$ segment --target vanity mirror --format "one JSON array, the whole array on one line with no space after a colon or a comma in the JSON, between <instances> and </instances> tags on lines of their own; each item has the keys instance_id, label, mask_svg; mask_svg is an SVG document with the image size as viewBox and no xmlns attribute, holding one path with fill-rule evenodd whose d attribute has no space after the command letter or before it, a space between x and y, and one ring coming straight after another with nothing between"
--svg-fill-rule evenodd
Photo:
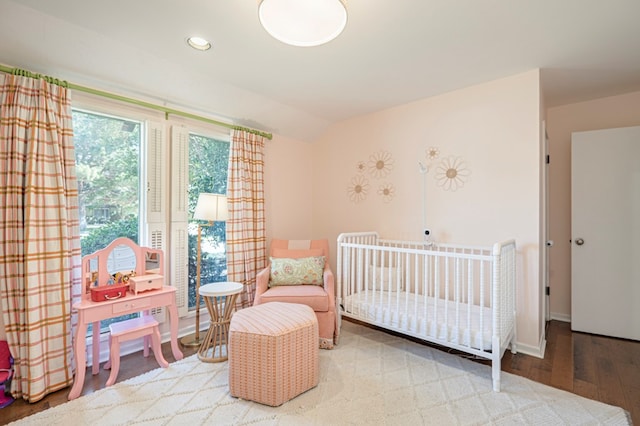
<instances>
[{"instance_id":1,"label":"vanity mirror","mask_svg":"<svg viewBox=\"0 0 640 426\"><path fill-rule=\"evenodd\" d=\"M145 261L145 268L147 273L160 273L161 269L160 259L161 257L159 253L155 250L143 248L144 255Z\"/></svg>"},{"instance_id":2,"label":"vanity mirror","mask_svg":"<svg viewBox=\"0 0 640 426\"><path fill-rule=\"evenodd\" d=\"M112 249L107 258L107 269L109 274L114 275L119 272L128 271L136 271L136 254L130 246L125 244L119 244Z\"/></svg>"}]
</instances>

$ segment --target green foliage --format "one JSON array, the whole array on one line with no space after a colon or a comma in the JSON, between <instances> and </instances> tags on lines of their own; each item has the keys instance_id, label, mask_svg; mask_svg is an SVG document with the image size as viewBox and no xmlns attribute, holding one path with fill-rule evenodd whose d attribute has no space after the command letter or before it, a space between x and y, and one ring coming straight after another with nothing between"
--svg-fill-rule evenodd
<instances>
[{"instance_id":1,"label":"green foliage","mask_svg":"<svg viewBox=\"0 0 640 426\"><path fill-rule=\"evenodd\" d=\"M203 252L201 262L201 285L217 282L227 281L227 274L226 255L224 252L220 253L209 253ZM189 278L189 291L188 293L189 307L195 307L196 303L197 251L197 235L189 235L189 254L188 258ZM223 233L225 229L212 231L211 235L222 232ZM216 223L214 227L220 226L224 228L224 223ZM210 228L203 228L204 235L206 230ZM203 236L203 240L209 237Z\"/></svg>"},{"instance_id":2,"label":"green foliage","mask_svg":"<svg viewBox=\"0 0 640 426\"><path fill-rule=\"evenodd\" d=\"M130 217L91 229L87 235L81 238L81 248L82 256L88 255L107 246L113 240L120 237L127 237L138 244L138 222L137 218L133 216L128 216Z\"/></svg>"},{"instance_id":3,"label":"green foliage","mask_svg":"<svg viewBox=\"0 0 640 426\"><path fill-rule=\"evenodd\" d=\"M76 173L78 177L80 216L86 219L80 223L83 232L87 225L106 223L126 217L138 214L139 198L139 166L141 131L141 123L117 118L73 110L73 120L76 162Z\"/></svg>"},{"instance_id":4,"label":"green foliage","mask_svg":"<svg viewBox=\"0 0 640 426\"><path fill-rule=\"evenodd\" d=\"M226 194L227 188L228 167L229 159L229 142L221 141L197 135L190 134L189 157L189 211L192 213L195 208L199 194L202 192L221 194Z\"/></svg>"},{"instance_id":5,"label":"green foliage","mask_svg":"<svg viewBox=\"0 0 640 426\"><path fill-rule=\"evenodd\" d=\"M229 142L222 141L207 137L191 134L189 149L189 217L192 217L200 193L204 192L209 193L226 194L229 156ZM201 285L214 282L226 281L227 277L226 257L224 253L218 253L210 254L203 251L201 263ZM195 307L195 293L197 270L197 235L189 235L189 307ZM210 226L202 226L202 240L213 245L224 246L226 239L226 227L224 222L217 222Z\"/></svg>"},{"instance_id":6,"label":"green foliage","mask_svg":"<svg viewBox=\"0 0 640 426\"><path fill-rule=\"evenodd\" d=\"M75 149L80 202L83 236L81 240L82 255L86 255L103 248L116 238L127 237L138 243L138 207L139 203L138 190L138 172L141 123L74 110L73 115Z\"/></svg>"}]
</instances>

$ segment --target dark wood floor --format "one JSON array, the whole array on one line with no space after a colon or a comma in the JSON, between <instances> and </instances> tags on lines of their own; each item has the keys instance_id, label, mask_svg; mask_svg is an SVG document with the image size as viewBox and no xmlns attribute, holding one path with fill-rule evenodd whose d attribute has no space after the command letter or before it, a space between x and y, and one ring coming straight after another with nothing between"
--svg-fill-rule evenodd
<instances>
[{"instance_id":1,"label":"dark wood floor","mask_svg":"<svg viewBox=\"0 0 640 426\"><path fill-rule=\"evenodd\" d=\"M631 413L633 423L640 426L640 342L572 332L569 323L550 321L548 325L545 358L541 359L521 354L512 355L509 351L505 355L502 362L502 370L518 375L595 400L622 407ZM18 400L9 406L0 410L0 424L5 424L60 404L67 402L68 388L49 395L39 402L31 404ZM158 367L154 357L145 358L136 353L122 358L118 379L122 381ZM102 370L97 376L87 374L82 395L86 395L104 387L109 371ZM170 363L174 360L168 343L163 345L163 354ZM195 348L183 348L185 357L195 353Z\"/></svg>"},{"instance_id":2,"label":"dark wood floor","mask_svg":"<svg viewBox=\"0 0 640 426\"><path fill-rule=\"evenodd\" d=\"M570 323L555 321L550 321L547 330L547 343L544 359L519 354L513 355L508 351L502 359L502 370L518 375L595 400L624 408L631 414L633 424L640 425L640 342L576 332L571 332Z\"/></svg>"}]
</instances>

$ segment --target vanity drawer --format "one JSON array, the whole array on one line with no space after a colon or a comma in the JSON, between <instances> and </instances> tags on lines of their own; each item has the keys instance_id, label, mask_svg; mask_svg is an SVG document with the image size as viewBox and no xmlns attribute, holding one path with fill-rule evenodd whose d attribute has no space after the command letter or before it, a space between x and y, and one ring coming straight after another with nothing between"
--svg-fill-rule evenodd
<instances>
[{"instance_id":1,"label":"vanity drawer","mask_svg":"<svg viewBox=\"0 0 640 426\"><path fill-rule=\"evenodd\" d=\"M133 312L146 309L151 306L151 298L147 297L142 298L138 298L129 300L123 300L122 302L114 303L113 306L113 314L121 314L133 311Z\"/></svg>"}]
</instances>

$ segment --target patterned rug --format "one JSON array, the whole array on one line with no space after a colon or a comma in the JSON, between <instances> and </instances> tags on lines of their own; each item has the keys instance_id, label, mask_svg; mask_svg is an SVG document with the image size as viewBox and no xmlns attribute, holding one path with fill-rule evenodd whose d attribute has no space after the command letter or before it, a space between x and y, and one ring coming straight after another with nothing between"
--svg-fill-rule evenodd
<instances>
[{"instance_id":1,"label":"patterned rug","mask_svg":"<svg viewBox=\"0 0 640 426\"><path fill-rule=\"evenodd\" d=\"M470 360L349 322L343 322L340 343L335 350L320 350L320 382L318 386L279 407L271 407L231 397L228 392L228 363L213 364L200 362L195 355L171 364L167 369L160 368L13 423L17 425L204 425L418 425L423 424L446 425L514 425L555 425L560 424L583 425L627 425L631 423L623 409L581 397L510 374L502 372L502 393L492 392L491 367Z\"/></svg>"}]
</instances>

